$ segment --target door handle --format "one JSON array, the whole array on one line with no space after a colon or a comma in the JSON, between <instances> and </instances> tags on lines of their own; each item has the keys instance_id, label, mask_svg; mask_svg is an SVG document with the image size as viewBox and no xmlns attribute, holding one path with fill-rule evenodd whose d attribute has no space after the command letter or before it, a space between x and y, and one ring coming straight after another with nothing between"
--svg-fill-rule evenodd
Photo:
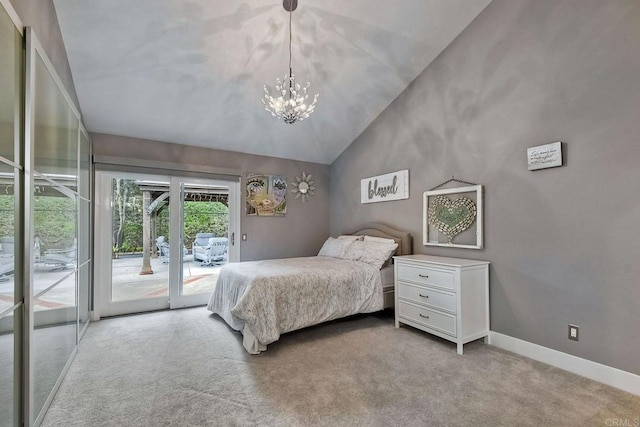
<instances>
[{"instance_id":1,"label":"door handle","mask_svg":"<svg viewBox=\"0 0 640 427\"><path fill-rule=\"evenodd\" d=\"M231 237L231 245L234 246L235 244L235 232L232 232Z\"/></svg>"}]
</instances>

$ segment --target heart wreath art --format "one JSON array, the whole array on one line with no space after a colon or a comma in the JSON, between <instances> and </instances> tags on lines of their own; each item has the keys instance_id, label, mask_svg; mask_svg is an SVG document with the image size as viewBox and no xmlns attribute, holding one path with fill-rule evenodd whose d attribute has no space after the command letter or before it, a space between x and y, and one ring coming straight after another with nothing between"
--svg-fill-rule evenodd
<instances>
[{"instance_id":1,"label":"heart wreath art","mask_svg":"<svg viewBox=\"0 0 640 427\"><path fill-rule=\"evenodd\" d=\"M458 234L469 228L475 222L477 211L476 204L470 199L465 197L459 198L453 201L445 196L437 196L430 201L428 211L428 222L438 230L448 237L448 243L452 243L453 238Z\"/></svg>"}]
</instances>

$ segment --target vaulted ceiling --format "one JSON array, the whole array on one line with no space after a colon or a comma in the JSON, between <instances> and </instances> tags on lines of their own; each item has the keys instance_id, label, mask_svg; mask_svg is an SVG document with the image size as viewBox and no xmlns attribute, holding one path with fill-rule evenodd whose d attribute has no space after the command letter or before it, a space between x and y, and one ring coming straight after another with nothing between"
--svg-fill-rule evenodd
<instances>
[{"instance_id":1,"label":"vaulted ceiling","mask_svg":"<svg viewBox=\"0 0 640 427\"><path fill-rule=\"evenodd\" d=\"M293 12L293 69L299 81L311 81L310 93L320 93L316 110L308 120L289 125L277 120L265 111L261 101L264 83L271 87L288 72L288 15L280 0L231 1L219 0L54 0L84 120L89 131L330 164L454 39L486 6L491 0L300 0L297 10Z\"/></svg>"}]
</instances>

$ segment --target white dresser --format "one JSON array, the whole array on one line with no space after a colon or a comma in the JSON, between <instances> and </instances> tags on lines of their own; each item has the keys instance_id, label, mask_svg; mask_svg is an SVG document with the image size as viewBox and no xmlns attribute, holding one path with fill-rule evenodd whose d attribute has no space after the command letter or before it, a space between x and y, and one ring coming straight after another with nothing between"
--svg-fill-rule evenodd
<instances>
[{"instance_id":1,"label":"white dresser","mask_svg":"<svg viewBox=\"0 0 640 427\"><path fill-rule=\"evenodd\" d=\"M487 336L489 332L489 277L488 270L489 262L473 260L422 255L395 256L395 326L399 327L403 323L457 343L457 354L463 354L463 344Z\"/></svg>"}]
</instances>

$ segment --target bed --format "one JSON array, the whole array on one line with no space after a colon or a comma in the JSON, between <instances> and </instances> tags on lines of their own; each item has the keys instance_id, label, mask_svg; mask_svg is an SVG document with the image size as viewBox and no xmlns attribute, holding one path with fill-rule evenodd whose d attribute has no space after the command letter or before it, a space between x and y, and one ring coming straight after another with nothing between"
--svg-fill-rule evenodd
<instances>
[{"instance_id":1,"label":"bed","mask_svg":"<svg viewBox=\"0 0 640 427\"><path fill-rule=\"evenodd\" d=\"M233 263L227 264L221 269L207 306L209 310L218 315L232 328L243 333L243 347L253 355L266 350L267 345L278 340L281 334L328 321L360 313L371 313L393 305L393 268L363 261L365 257L352 256L364 247L369 248L378 244L370 241L393 240L384 244L387 249L395 242L392 250L378 257L410 254L412 246L411 235L382 224L372 223L347 231L337 239L329 238L318 256ZM329 243L335 248L342 248L339 255L325 249Z\"/></svg>"}]
</instances>

